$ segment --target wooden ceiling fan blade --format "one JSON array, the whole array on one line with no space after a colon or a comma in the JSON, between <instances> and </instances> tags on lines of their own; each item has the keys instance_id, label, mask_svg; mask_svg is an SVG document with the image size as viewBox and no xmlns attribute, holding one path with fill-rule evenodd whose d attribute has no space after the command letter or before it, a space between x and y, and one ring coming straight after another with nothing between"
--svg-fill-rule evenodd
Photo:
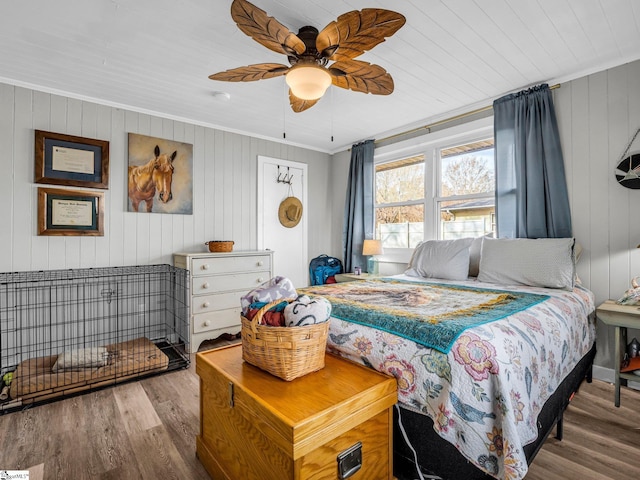
<instances>
[{"instance_id":1,"label":"wooden ceiling fan blade","mask_svg":"<svg viewBox=\"0 0 640 480\"><path fill-rule=\"evenodd\" d=\"M316 44L317 52L326 52L326 58L338 61L354 58L371 49L380 43L384 42L386 37L390 37L404 25L407 19L401 14L389 10L372 8L359 11L351 11L339 16L337 20L330 23L317 35Z\"/></svg>"},{"instance_id":2,"label":"wooden ceiling fan blade","mask_svg":"<svg viewBox=\"0 0 640 480\"><path fill-rule=\"evenodd\" d=\"M274 18L267 15L267 13L249 2L245 0L234 0L231 6L231 15L233 19L237 24L239 29L259 43L272 50L278 53L284 53L288 55L294 52L301 55L306 49L304 42L296 35Z\"/></svg>"},{"instance_id":3,"label":"wooden ceiling fan blade","mask_svg":"<svg viewBox=\"0 0 640 480\"><path fill-rule=\"evenodd\" d=\"M317 103L319 99L311 100L304 100L297 97L293 94L291 90L289 90L289 99L291 108L294 112L299 113L308 109L312 107Z\"/></svg>"},{"instance_id":4,"label":"wooden ceiling fan blade","mask_svg":"<svg viewBox=\"0 0 640 480\"><path fill-rule=\"evenodd\" d=\"M273 63L262 63L240 67L213 74L208 77L212 80L235 82L247 82L278 77L286 74L290 67L281 64Z\"/></svg>"},{"instance_id":5,"label":"wooden ceiling fan blade","mask_svg":"<svg viewBox=\"0 0 640 480\"><path fill-rule=\"evenodd\" d=\"M388 95L392 93L394 89L394 84L391 75L383 68L377 65L357 60L347 60L333 63L329 70L330 72L339 71L344 74L332 74L332 83L339 87L363 93L369 93L377 95Z\"/></svg>"}]
</instances>

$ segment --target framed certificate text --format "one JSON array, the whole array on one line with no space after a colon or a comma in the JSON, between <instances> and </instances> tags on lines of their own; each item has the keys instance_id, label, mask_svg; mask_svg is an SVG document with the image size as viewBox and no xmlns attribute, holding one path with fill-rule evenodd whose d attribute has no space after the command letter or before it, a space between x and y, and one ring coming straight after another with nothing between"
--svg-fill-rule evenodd
<instances>
[{"instance_id":1,"label":"framed certificate text","mask_svg":"<svg viewBox=\"0 0 640 480\"><path fill-rule=\"evenodd\" d=\"M109 162L109 142L43 131L35 129L35 182L69 186L75 186L108 189Z\"/></svg>"},{"instance_id":2,"label":"framed certificate text","mask_svg":"<svg viewBox=\"0 0 640 480\"><path fill-rule=\"evenodd\" d=\"M38 235L49 235L70 236L77 235L104 236L104 193L100 192L42 188L38 188Z\"/></svg>"}]
</instances>

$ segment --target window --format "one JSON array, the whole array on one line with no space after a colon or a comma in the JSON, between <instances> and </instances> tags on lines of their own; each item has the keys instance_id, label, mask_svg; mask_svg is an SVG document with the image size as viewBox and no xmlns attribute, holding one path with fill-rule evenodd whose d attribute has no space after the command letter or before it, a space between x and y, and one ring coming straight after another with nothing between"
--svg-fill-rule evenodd
<instances>
[{"instance_id":1,"label":"window","mask_svg":"<svg viewBox=\"0 0 640 480\"><path fill-rule=\"evenodd\" d=\"M375 171L375 205L376 237L382 240L383 247L390 248L414 248L423 238L425 195L425 166L423 154L377 165Z\"/></svg>"},{"instance_id":2,"label":"window","mask_svg":"<svg viewBox=\"0 0 640 480\"><path fill-rule=\"evenodd\" d=\"M495 189L494 146L492 137L491 139L445 148L439 150L440 171L439 180L439 196L436 200L440 219L439 232L439 239L450 239L481 236L495 231L495 199L494 195Z\"/></svg>"},{"instance_id":3,"label":"window","mask_svg":"<svg viewBox=\"0 0 640 480\"><path fill-rule=\"evenodd\" d=\"M383 241L383 248L413 248L421 241L428 238L450 239L482 236L495 230L495 178L493 137L483 137L453 144L445 139L427 146L405 157L375 162L375 225L376 237Z\"/></svg>"}]
</instances>

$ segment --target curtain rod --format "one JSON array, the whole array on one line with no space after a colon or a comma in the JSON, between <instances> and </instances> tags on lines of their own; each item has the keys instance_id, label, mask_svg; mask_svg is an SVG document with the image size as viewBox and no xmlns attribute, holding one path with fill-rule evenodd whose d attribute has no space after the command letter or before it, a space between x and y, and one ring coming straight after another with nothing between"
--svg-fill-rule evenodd
<instances>
[{"instance_id":1,"label":"curtain rod","mask_svg":"<svg viewBox=\"0 0 640 480\"><path fill-rule=\"evenodd\" d=\"M374 145L399 137L405 136L422 130L429 130L434 127L451 122L486 111L493 109L493 105L489 105L477 109L429 124L399 133L385 137L381 139L377 139L374 141ZM550 91L561 87L561 84L556 84L549 87Z\"/></svg>"}]
</instances>

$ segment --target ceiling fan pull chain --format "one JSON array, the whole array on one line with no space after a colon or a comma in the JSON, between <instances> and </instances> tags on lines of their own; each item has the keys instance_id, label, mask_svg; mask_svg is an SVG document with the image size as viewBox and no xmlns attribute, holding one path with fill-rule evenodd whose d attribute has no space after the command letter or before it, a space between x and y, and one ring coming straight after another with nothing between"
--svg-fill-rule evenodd
<instances>
[{"instance_id":1,"label":"ceiling fan pull chain","mask_svg":"<svg viewBox=\"0 0 640 480\"><path fill-rule=\"evenodd\" d=\"M335 141L334 140L333 130L334 116L333 118L334 110L333 108L334 104L334 89L331 90L330 107L330 120L331 142Z\"/></svg>"},{"instance_id":2,"label":"ceiling fan pull chain","mask_svg":"<svg viewBox=\"0 0 640 480\"><path fill-rule=\"evenodd\" d=\"M286 101L282 103L283 107L283 139L286 139L286 118L287 112L286 105ZM287 85L285 81L283 81L283 89L285 100L288 98L287 89Z\"/></svg>"}]
</instances>

